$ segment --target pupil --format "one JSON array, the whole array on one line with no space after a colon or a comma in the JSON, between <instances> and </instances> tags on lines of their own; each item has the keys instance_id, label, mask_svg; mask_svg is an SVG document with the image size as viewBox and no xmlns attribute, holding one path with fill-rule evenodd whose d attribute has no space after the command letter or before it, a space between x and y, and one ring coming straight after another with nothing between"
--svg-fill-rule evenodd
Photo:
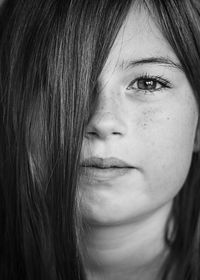
<instances>
[{"instance_id":1,"label":"pupil","mask_svg":"<svg viewBox=\"0 0 200 280\"><path fill-rule=\"evenodd\" d=\"M146 90L150 90L155 89L156 85L156 82L152 80L139 80L138 83L138 88L141 89Z\"/></svg>"}]
</instances>

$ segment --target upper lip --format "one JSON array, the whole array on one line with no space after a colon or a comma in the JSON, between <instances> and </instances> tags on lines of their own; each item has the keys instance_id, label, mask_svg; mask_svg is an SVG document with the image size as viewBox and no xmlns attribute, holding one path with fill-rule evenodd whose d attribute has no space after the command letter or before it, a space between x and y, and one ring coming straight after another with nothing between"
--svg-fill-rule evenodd
<instances>
[{"instance_id":1,"label":"upper lip","mask_svg":"<svg viewBox=\"0 0 200 280\"><path fill-rule=\"evenodd\" d=\"M91 157L86 159L81 163L81 166L86 167L93 167L105 169L108 168L133 168L133 166L131 166L126 162L120 159L113 157L105 158L95 157Z\"/></svg>"}]
</instances>

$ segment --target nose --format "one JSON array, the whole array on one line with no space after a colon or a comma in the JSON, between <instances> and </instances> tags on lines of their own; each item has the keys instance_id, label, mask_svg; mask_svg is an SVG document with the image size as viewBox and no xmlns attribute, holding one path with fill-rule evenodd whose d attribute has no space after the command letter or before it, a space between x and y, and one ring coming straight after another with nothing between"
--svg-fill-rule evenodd
<instances>
[{"instance_id":1,"label":"nose","mask_svg":"<svg viewBox=\"0 0 200 280\"><path fill-rule=\"evenodd\" d=\"M90 120L86 130L86 137L90 139L93 138L97 138L103 140L107 140L108 138L115 137L123 137L126 133L127 130L125 118L125 112L123 111L123 107L122 103L118 100L115 100L115 98L106 96L105 95L100 97L99 96L99 100L97 108Z\"/></svg>"}]
</instances>

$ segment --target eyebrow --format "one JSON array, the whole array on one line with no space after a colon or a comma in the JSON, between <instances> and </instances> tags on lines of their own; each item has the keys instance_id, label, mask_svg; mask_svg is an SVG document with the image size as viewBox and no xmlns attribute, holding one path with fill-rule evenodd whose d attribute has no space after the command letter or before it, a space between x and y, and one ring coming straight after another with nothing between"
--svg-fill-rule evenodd
<instances>
[{"instance_id":1,"label":"eyebrow","mask_svg":"<svg viewBox=\"0 0 200 280\"><path fill-rule=\"evenodd\" d=\"M167 57L163 57L162 56L158 57L155 57L143 58L135 60L123 61L122 62L119 66L122 70L130 69L136 66L146 64L158 64L163 65L168 67L172 67L182 71L184 71L182 66L181 64L174 61Z\"/></svg>"}]
</instances>

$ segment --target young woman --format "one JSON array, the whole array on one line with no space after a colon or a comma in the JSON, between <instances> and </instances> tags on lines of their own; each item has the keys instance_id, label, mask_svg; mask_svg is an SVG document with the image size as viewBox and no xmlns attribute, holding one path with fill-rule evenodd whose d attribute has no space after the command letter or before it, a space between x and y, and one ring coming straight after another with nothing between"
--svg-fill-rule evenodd
<instances>
[{"instance_id":1,"label":"young woman","mask_svg":"<svg viewBox=\"0 0 200 280\"><path fill-rule=\"evenodd\" d=\"M198 0L137 1L79 0L35 0L17 1L6 0L1 14L0 83L1 140L0 145L0 201L0 279L75 279L174 280L194 280L200 278L200 204L199 151L200 147L199 130L200 46L200 4Z\"/></svg>"}]
</instances>

